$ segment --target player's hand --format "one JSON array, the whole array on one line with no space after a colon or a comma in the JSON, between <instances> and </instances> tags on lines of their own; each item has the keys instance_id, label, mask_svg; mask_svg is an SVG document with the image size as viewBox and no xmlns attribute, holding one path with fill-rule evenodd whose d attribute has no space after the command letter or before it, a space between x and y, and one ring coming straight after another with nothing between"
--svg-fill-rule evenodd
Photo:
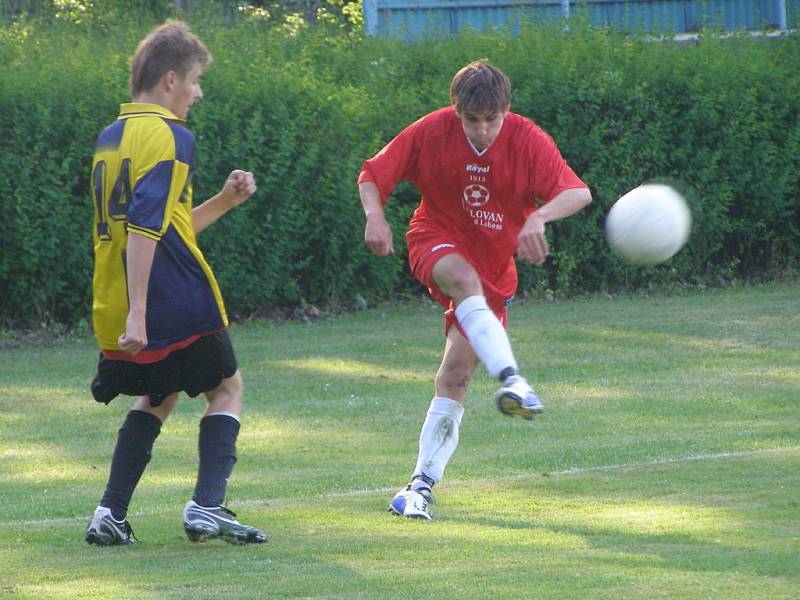
<instances>
[{"instance_id":1,"label":"player's hand","mask_svg":"<svg viewBox=\"0 0 800 600\"><path fill-rule=\"evenodd\" d=\"M234 170L229 175L223 187L222 192L229 200L233 207L240 205L257 190L255 179L251 172L240 170Z\"/></svg>"},{"instance_id":2,"label":"player's hand","mask_svg":"<svg viewBox=\"0 0 800 600\"><path fill-rule=\"evenodd\" d=\"M391 227L385 218L376 216L367 219L365 230L365 241L372 253L378 256L385 256L394 253L392 234Z\"/></svg>"},{"instance_id":3,"label":"player's hand","mask_svg":"<svg viewBox=\"0 0 800 600\"><path fill-rule=\"evenodd\" d=\"M135 355L147 346L148 341L146 332L145 319L129 313L126 323L126 330L118 339L118 343L122 351L131 355Z\"/></svg>"},{"instance_id":4,"label":"player's hand","mask_svg":"<svg viewBox=\"0 0 800 600\"><path fill-rule=\"evenodd\" d=\"M518 236L518 245L517 256L522 260L537 265L543 264L548 254L549 249L545 235L545 221L534 212L527 220Z\"/></svg>"}]
</instances>

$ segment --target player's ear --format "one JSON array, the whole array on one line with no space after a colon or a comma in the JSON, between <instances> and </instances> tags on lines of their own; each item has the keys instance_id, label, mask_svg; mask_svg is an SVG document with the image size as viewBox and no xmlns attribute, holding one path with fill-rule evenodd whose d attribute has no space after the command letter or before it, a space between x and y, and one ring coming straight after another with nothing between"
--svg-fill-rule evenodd
<instances>
[{"instance_id":1,"label":"player's ear","mask_svg":"<svg viewBox=\"0 0 800 600\"><path fill-rule=\"evenodd\" d=\"M162 78L162 82L166 91L169 92L172 90L176 83L178 78L176 71L172 70L166 72Z\"/></svg>"}]
</instances>

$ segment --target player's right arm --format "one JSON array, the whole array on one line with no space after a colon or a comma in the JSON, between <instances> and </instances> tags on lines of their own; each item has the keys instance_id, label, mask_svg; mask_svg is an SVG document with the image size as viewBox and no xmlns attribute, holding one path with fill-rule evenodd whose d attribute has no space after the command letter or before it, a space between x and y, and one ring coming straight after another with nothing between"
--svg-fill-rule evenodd
<instances>
[{"instance_id":1,"label":"player's right arm","mask_svg":"<svg viewBox=\"0 0 800 600\"><path fill-rule=\"evenodd\" d=\"M147 123L143 136L145 141L133 148L131 163L131 183L126 213L125 275L128 299L128 312L124 332L117 340L120 350L133 356L143 350L148 344L146 321L149 284L157 245L166 233L172 222L172 217L181 201L189 177L190 165L177 157L191 154L195 139L187 131L180 135L162 123L160 119Z\"/></svg>"},{"instance_id":2,"label":"player's right arm","mask_svg":"<svg viewBox=\"0 0 800 600\"><path fill-rule=\"evenodd\" d=\"M421 125L425 121L424 117L408 126L371 159L365 161L358 179L360 200L366 216L365 242L375 255L385 256L394 252L391 227L385 217L383 208L396 184L401 179L414 180L415 165L418 152L416 138Z\"/></svg>"},{"instance_id":3,"label":"player's right arm","mask_svg":"<svg viewBox=\"0 0 800 600\"><path fill-rule=\"evenodd\" d=\"M118 343L122 351L132 355L136 354L146 347L148 342L146 327L147 300L150 275L156 247L158 242L151 238L129 231L127 241L126 264L129 307L129 311L126 322L126 330L119 338Z\"/></svg>"},{"instance_id":4,"label":"player's right arm","mask_svg":"<svg viewBox=\"0 0 800 600\"><path fill-rule=\"evenodd\" d=\"M359 192L362 205L366 216L365 237L365 242L373 253L378 256L385 256L394 252L391 227L385 217L380 191L375 183L371 181L359 182Z\"/></svg>"}]
</instances>

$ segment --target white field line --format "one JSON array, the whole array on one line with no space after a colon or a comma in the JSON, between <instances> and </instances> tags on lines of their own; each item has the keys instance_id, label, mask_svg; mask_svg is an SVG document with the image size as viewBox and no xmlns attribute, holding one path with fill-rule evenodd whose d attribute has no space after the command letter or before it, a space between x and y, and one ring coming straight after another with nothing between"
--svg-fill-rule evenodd
<instances>
[{"instance_id":1,"label":"white field line","mask_svg":"<svg viewBox=\"0 0 800 600\"><path fill-rule=\"evenodd\" d=\"M581 468L572 468L560 471L537 473L523 473L499 477L464 480L447 481L447 487L460 487L468 485L497 483L519 481L528 479L576 476L605 472L631 470L646 467L704 461L710 461L751 457L774 454L790 454L800 449L800 445L784 447L694 455L637 462ZM91 514L50 519L0 521L0 527L20 527L62 525L90 519ZM332 498L357 497L388 494L397 490L397 486L384 488L354 489L338 492L321 493L317 498ZM288 504L293 502L313 500L313 496L284 499L247 500L233 503L232 508ZM134 518L164 513L177 510L173 507L147 509L129 512L128 517Z\"/></svg>"},{"instance_id":2,"label":"white field line","mask_svg":"<svg viewBox=\"0 0 800 600\"><path fill-rule=\"evenodd\" d=\"M695 455L638 462L581 468L572 468L560 471L533 473L522 473L498 477L451 481L447 480L446 487L460 487L466 485L499 483L539 478L549 478L571 476L577 476L601 472L630 470L645 467L703 461L722 460L732 458L750 457L768 454L776 454L789 453L800 450L800 446L789 446L785 447ZM392 492L397 491L397 487L389 488L363 489L354 489L342 492L330 492L320 496L327 498L365 496L375 494Z\"/></svg>"}]
</instances>

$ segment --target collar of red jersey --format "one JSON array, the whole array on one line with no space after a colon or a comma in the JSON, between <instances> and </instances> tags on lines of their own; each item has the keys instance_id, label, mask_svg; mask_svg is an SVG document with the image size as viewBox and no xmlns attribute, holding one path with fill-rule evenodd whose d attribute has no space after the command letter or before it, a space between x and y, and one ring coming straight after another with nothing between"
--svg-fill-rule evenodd
<instances>
[{"instance_id":1,"label":"collar of red jersey","mask_svg":"<svg viewBox=\"0 0 800 600\"><path fill-rule=\"evenodd\" d=\"M182 123L186 121L178 117L168 109L158 104L146 103L134 103L122 103L120 106L120 113L118 119L125 119L146 116L159 116Z\"/></svg>"}]
</instances>

